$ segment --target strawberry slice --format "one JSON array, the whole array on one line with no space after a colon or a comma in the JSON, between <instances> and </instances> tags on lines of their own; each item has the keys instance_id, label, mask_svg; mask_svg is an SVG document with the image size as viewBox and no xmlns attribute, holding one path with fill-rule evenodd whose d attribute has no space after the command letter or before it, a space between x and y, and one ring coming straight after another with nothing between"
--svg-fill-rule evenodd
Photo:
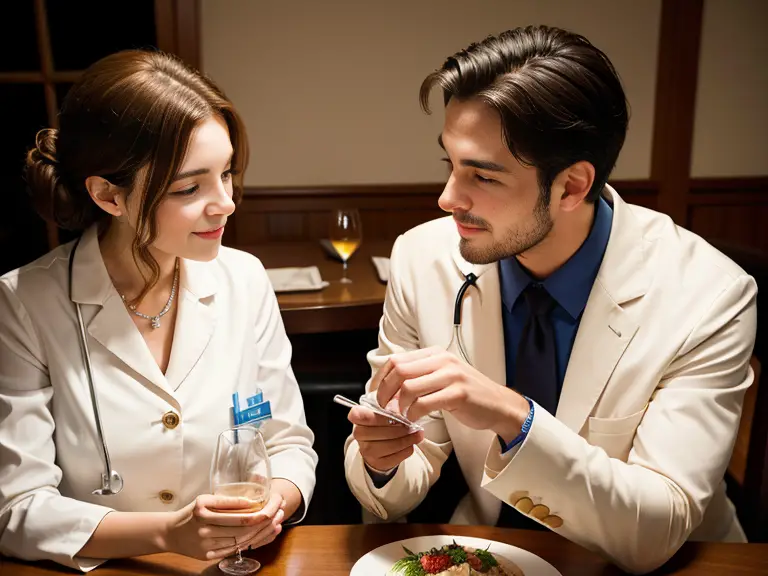
<instances>
[{"instance_id":1,"label":"strawberry slice","mask_svg":"<svg viewBox=\"0 0 768 576\"><path fill-rule=\"evenodd\" d=\"M441 554L436 554L438 555L429 554L421 557L420 562L424 571L428 574L436 574L445 570L453 566L453 562L449 555Z\"/></svg>"},{"instance_id":2,"label":"strawberry slice","mask_svg":"<svg viewBox=\"0 0 768 576\"><path fill-rule=\"evenodd\" d=\"M475 554L468 552L467 555L467 562L471 568L477 571L481 570L483 565L481 560Z\"/></svg>"}]
</instances>

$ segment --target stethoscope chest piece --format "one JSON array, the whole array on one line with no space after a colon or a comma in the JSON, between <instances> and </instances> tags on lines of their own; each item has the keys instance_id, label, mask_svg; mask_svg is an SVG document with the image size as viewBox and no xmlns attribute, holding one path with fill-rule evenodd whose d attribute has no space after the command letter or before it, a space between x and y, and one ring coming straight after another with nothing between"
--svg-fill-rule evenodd
<instances>
[{"instance_id":1,"label":"stethoscope chest piece","mask_svg":"<svg viewBox=\"0 0 768 576\"><path fill-rule=\"evenodd\" d=\"M111 495L115 495L122 491L123 487L123 480L120 474L113 469L109 477L104 473L102 473L102 487L93 491L92 494L104 496Z\"/></svg>"}]
</instances>

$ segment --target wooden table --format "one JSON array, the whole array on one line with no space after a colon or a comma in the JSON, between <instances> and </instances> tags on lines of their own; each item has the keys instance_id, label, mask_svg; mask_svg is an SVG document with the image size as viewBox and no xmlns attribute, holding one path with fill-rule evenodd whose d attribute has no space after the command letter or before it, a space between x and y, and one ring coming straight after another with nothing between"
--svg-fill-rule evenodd
<instances>
[{"instance_id":1,"label":"wooden table","mask_svg":"<svg viewBox=\"0 0 768 576\"><path fill-rule=\"evenodd\" d=\"M464 535L506 542L530 551L549 562L565 576L609 576L623 573L596 554L588 551L551 532L536 532L504 529L482 526L439 526L396 524L342 526L301 526L287 530L283 537L268 547L248 553L262 562L263 567L257 576L347 576L355 562L367 552L379 546L399 539L434 534ZM768 544L686 543L674 558L655 574L702 576L728 576L768 574ZM108 562L95 572L98 576L127 576L152 575L163 576L222 575L215 563L199 561L172 554L160 554L135 559ZM29 564L7 559L0 559L0 576L36 576L73 573L50 563Z\"/></svg>"},{"instance_id":2,"label":"wooden table","mask_svg":"<svg viewBox=\"0 0 768 576\"><path fill-rule=\"evenodd\" d=\"M392 241L364 240L357 252L349 260L347 276L353 281L349 285L338 282L342 275L342 263L328 255L319 242L281 242L252 246L237 246L257 256L267 268L317 266L323 279L331 283L327 288L313 292L280 293L277 298L288 334L305 334L376 328L381 317L386 287L379 279L370 256L390 256Z\"/></svg>"}]
</instances>

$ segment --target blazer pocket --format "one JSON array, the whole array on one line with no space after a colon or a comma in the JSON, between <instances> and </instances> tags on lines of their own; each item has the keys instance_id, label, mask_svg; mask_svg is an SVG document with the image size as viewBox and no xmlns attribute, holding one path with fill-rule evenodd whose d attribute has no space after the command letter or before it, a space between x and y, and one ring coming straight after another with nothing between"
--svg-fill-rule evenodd
<instances>
[{"instance_id":1,"label":"blazer pocket","mask_svg":"<svg viewBox=\"0 0 768 576\"><path fill-rule=\"evenodd\" d=\"M647 404L642 410L627 416L619 418L600 418L590 417L588 423L588 440L590 444L600 447L612 458L626 461L630 452L636 431L647 409Z\"/></svg>"}]
</instances>

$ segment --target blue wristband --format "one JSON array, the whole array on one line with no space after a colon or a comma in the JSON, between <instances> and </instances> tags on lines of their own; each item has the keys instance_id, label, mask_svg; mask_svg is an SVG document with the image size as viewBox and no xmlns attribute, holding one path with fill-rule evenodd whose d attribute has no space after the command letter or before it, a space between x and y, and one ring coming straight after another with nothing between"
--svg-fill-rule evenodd
<instances>
[{"instance_id":1,"label":"blue wristband","mask_svg":"<svg viewBox=\"0 0 768 576\"><path fill-rule=\"evenodd\" d=\"M534 415L534 403L530 398L523 396L528 401L530 409L526 418L522 425L520 434L512 440L509 444L505 444L503 439L497 435L497 437L501 446L501 450L502 454L507 452L523 441L526 437L531 427Z\"/></svg>"}]
</instances>

